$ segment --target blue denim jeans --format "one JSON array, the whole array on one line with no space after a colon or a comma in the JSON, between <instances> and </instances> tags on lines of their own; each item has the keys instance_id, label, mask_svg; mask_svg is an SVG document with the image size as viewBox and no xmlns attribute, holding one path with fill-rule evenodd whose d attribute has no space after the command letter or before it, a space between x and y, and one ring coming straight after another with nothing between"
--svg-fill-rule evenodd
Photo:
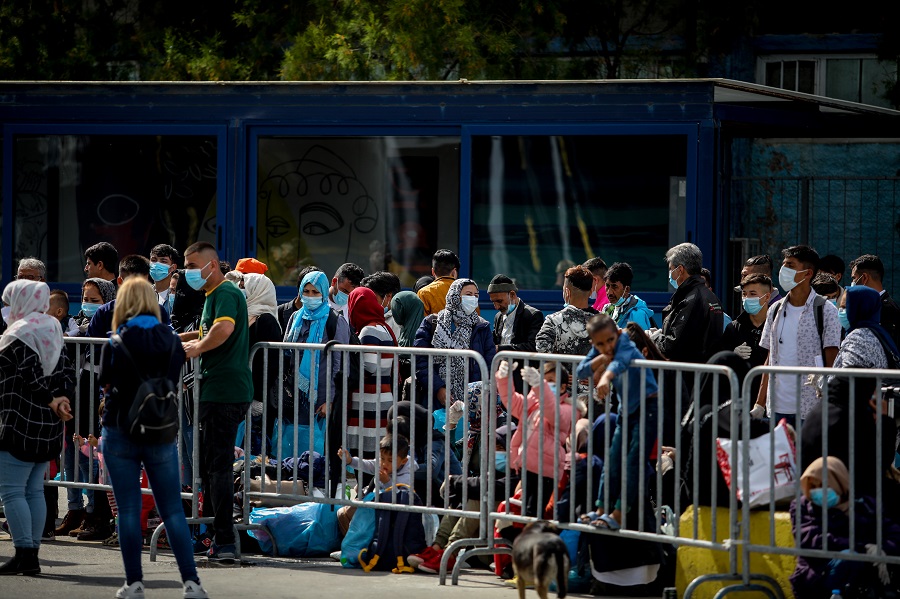
<instances>
[{"instance_id":1,"label":"blue denim jeans","mask_svg":"<svg viewBox=\"0 0 900 599\"><path fill-rule=\"evenodd\" d=\"M141 467L146 471L160 517L164 522L169 543L174 553L183 581L191 580L198 581L190 532L185 518L180 495L180 475L176 444L137 444L121 429L104 427L101 442L101 449L118 508L118 533L121 552L128 584L142 580L141 554L143 541L140 518L142 506L141 489Z\"/></svg>"},{"instance_id":2,"label":"blue denim jeans","mask_svg":"<svg viewBox=\"0 0 900 599\"><path fill-rule=\"evenodd\" d=\"M83 483L97 483L99 479L99 465L98 460L93 460L93 467L91 461L77 449L71 438L66 438L64 445L64 463L63 480L73 483L76 479L75 472L77 458L78 472L77 481ZM87 497L86 513L92 513L94 509L94 491L68 487L66 488L68 508L69 511L85 509L84 501L82 495Z\"/></svg>"},{"instance_id":3,"label":"blue denim jeans","mask_svg":"<svg viewBox=\"0 0 900 599\"><path fill-rule=\"evenodd\" d=\"M619 415L611 442L608 458L605 462L609 465L607 477L601 478L599 493L599 500L603 503L605 496L605 487L609 489L609 502L605 507L606 514L617 509L627 513L630 509L639 507L639 486L641 469L645 469L647 462L641 462L640 457L641 431L641 410L628 414L628 429L626 465L627 471L627 480L623 498L622 481L622 462L624 417ZM645 404L644 431L644 458L648 460L657 437L658 406L656 398L648 399ZM648 480L645 476L645 486Z\"/></svg>"},{"instance_id":4,"label":"blue denim jeans","mask_svg":"<svg viewBox=\"0 0 900 599\"><path fill-rule=\"evenodd\" d=\"M46 518L46 505L43 492L44 476L47 470L48 462L25 462L17 459L7 452L0 451L0 496L2 500L14 547L23 548L39 548Z\"/></svg>"}]
</instances>

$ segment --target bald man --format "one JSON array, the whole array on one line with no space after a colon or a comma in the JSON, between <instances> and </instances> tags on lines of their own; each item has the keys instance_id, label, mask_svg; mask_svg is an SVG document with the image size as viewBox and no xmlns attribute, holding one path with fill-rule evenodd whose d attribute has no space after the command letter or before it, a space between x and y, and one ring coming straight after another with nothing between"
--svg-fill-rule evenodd
<instances>
[{"instance_id":1,"label":"bald man","mask_svg":"<svg viewBox=\"0 0 900 599\"><path fill-rule=\"evenodd\" d=\"M214 542L207 553L208 561L228 565L235 563L235 538L232 515L234 442L239 423L243 421L252 398L252 382L249 360L248 312L245 297L237 286L225 280L215 248L207 242L198 242L187 248L184 255L185 277L187 284L196 290L204 290L206 296L200 322L200 330L181 334L187 358L199 357L201 375L199 405L201 471L213 517Z\"/></svg>"}]
</instances>

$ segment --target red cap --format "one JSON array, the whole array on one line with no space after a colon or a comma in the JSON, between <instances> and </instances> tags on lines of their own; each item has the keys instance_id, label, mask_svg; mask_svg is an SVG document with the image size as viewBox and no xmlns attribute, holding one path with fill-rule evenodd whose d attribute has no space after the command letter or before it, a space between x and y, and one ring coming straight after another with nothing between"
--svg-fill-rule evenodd
<instances>
[{"instance_id":1,"label":"red cap","mask_svg":"<svg viewBox=\"0 0 900 599\"><path fill-rule=\"evenodd\" d=\"M245 274L255 273L258 274L264 274L267 272L268 268L266 264L257 260L254 258L242 258L236 263L235 270Z\"/></svg>"}]
</instances>

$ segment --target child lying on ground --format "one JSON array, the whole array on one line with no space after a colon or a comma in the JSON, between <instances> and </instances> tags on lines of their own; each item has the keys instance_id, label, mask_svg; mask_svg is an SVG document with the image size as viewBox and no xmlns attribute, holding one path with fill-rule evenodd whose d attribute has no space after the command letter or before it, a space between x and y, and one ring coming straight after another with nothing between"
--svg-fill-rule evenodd
<instances>
[{"instance_id":1,"label":"child lying on ground","mask_svg":"<svg viewBox=\"0 0 900 599\"><path fill-rule=\"evenodd\" d=\"M617 531L621 527L622 513L639 507L639 478L642 467L641 458L641 438L644 442L644 461L648 460L656 442L658 412L657 399L657 385L652 371L631 366L632 362L644 358L627 334L623 334L608 315L602 314L593 317L588 323L587 330L593 347L576 370L576 378L590 378L593 372L603 371L596 389L601 398L609 394L610 386L617 377L627 372L627 389L623 383L619 395L620 399L616 424L609 451L609 457L606 461L607 471L600 484L597 515L592 518L595 525ZM625 433L625 413L627 418L627 482L623 498L621 457L623 450L623 437ZM646 399L642 413L641 380L644 376Z\"/></svg>"}]
</instances>

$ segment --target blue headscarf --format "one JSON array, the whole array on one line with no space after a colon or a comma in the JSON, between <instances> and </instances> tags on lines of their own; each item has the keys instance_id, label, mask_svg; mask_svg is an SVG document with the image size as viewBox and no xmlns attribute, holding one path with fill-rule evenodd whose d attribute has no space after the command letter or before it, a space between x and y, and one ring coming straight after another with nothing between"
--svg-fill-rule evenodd
<instances>
[{"instance_id":1,"label":"blue headscarf","mask_svg":"<svg viewBox=\"0 0 900 599\"><path fill-rule=\"evenodd\" d=\"M880 325L881 317L882 301L879 292L866 286L856 285L846 289L845 307L848 320L850 324L850 331L860 328L867 328L873 332L885 348L897 355L898 349L887 331Z\"/></svg>"},{"instance_id":2,"label":"blue headscarf","mask_svg":"<svg viewBox=\"0 0 900 599\"><path fill-rule=\"evenodd\" d=\"M310 321L309 333L304 341L306 343L321 343L324 336L328 316L331 311L328 301L328 293L329 281L326 275L321 270L306 274L300 284L300 294L309 282L322 294L322 304L315 311L308 310L305 305L293 316L291 325L285 338L285 342L298 342L303 320ZM318 380L319 367L321 351L304 350L298 370L297 385L300 391L308 394L310 385L310 369L311 353L315 353L315 367L313 373L313 380Z\"/></svg>"}]
</instances>

